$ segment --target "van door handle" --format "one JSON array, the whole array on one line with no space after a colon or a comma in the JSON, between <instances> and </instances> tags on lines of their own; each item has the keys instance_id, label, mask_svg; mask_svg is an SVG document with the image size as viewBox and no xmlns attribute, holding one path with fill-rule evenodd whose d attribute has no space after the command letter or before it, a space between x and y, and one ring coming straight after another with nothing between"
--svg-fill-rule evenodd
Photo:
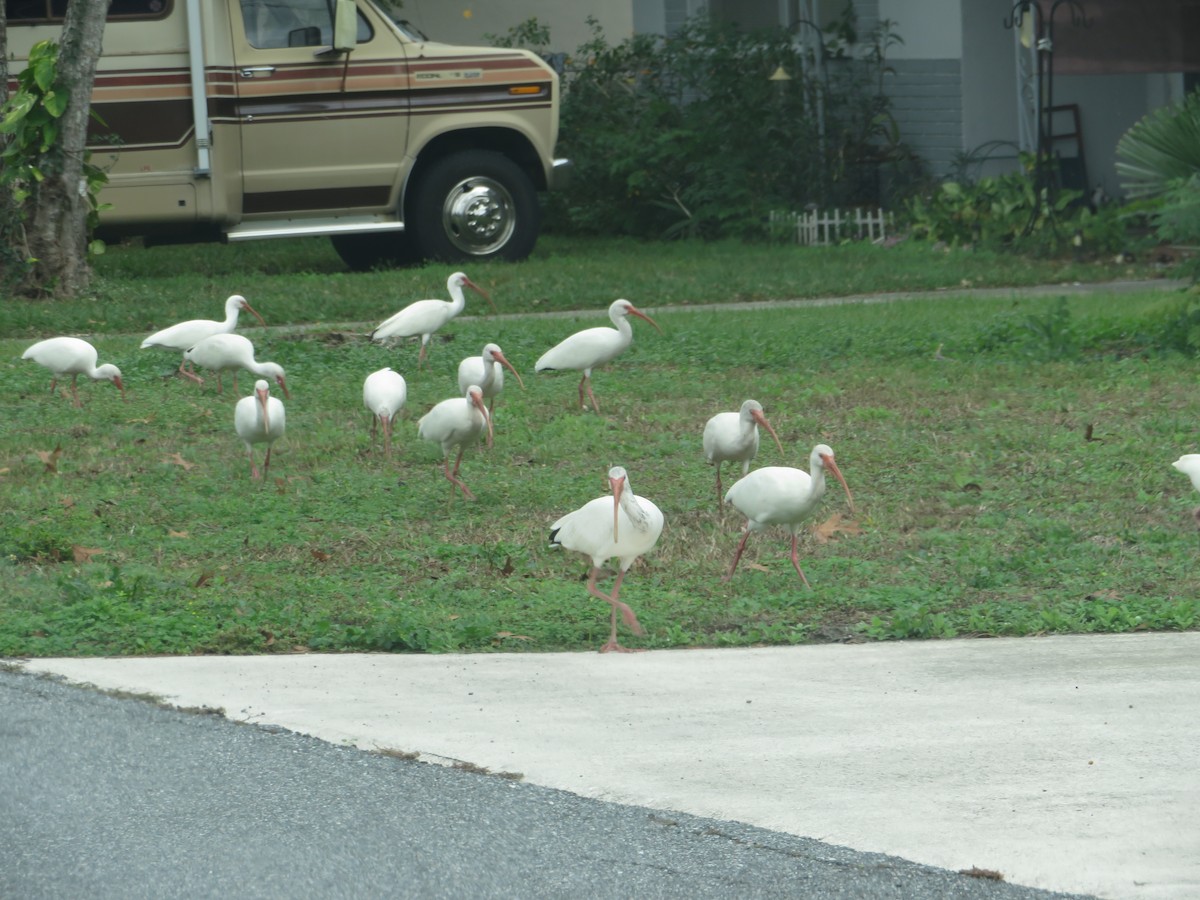
<instances>
[{"instance_id":1,"label":"van door handle","mask_svg":"<svg viewBox=\"0 0 1200 900\"><path fill-rule=\"evenodd\" d=\"M258 77L263 77L271 75L275 70L276 66L255 66L253 67L245 67L240 70L241 77L248 79L252 79Z\"/></svg>"}]
</instances>

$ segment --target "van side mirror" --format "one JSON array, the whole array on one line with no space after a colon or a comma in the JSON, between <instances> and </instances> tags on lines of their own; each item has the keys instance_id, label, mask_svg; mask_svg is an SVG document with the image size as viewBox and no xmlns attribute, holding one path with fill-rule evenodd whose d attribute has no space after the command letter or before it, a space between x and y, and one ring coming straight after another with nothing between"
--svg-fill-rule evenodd
<instances>
[{"instance_id":1,"label":"van side mirror","mask_svg":"<svg viewBox=\"0 0 1200 900\"><path fill-rule=\"evenodd\" d=\"M352 0L336 0L334 14L332 47L335 52L350 52L357 46L358 14L356 3Z\"/></svg>"}]
</instances>

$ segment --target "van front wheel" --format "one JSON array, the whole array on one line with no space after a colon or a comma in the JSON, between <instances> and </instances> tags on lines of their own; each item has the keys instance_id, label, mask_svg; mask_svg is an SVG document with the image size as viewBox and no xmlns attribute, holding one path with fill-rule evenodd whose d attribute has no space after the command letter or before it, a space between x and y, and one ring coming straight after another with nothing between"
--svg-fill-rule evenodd
<instances>
[{"instance_id":1,"label":"van front wheel","mask_svg":"<svg viewBox=\"0 0 1200 900\"><path fill-rule=\"evenodd\" d=\"M535 188L527 174L508 157L492 151L467 151L457 153L435 163L423 174L415 188L409 208L408 233L416 239L424 256L441 261L461 261L495 259L514 261L526 258L534 248L539 228L539 212Z\"/></svg>"}]
</instances>

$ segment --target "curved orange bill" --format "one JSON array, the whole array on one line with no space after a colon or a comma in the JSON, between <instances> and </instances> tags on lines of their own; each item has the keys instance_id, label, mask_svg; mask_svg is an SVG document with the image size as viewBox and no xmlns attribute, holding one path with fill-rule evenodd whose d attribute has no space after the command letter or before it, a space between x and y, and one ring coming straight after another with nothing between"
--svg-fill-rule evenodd
<instances>
[{"instance_id":1,"label":"curved orange bill","mask_svg":"<svg viewBox=\"0 0 1200 900\"><path fill-rule=\"evenodd\" d=\"M846 494L852 516L854 513L854 505L850 490L835 461L831 455L823 455L821 458L826 468L833 473L842 485Z\"/></svg>"},{"instance_id":2,"label":"curved orange bill","mask_svg":"<svg viewBox=\"0 0 1200 900\"><path fill-rule=\"evenodd\" d=\"M286 385L285 378L282 374L276 378L277 383L283 392L286 399L290 399L290 393Z\"/></svg>"},{"instance_id":3,"label":"curved orange bill","mask_svg":"<svg viewBox=\"0 0 1200 900\"><path fill-rule=\"evenodd\" d=\"M269 416L268 412L269 406L268 401L270 393L266 390L256 390L257 399L262 410L262 416L264 433L269 433Z\"/></svg>"},{"instance_id":4,"label":"curved orange bill","mask_svg":"<svg viewBox=\"0 0 1200 900\"><path fill-rule=\"evenodd\" d=\"M471 390L471 402L481 413L484 417L487 425L487 432L486 447L491 448L493 444L493 423L482 398L482 394Z\"/></svg>"},{"instance_id":5,"label":"curved orange bill","mask_svg":"<svg viewBox=\"0 0 1200 900\"><path fill-rule=\"evenodd\" d=\"M614 498L614 509L613 538L614 542L619 541L618 530L618 523L620 507L620 497L624 489L625 481L623 478L609 478Z\"/></svg>"},{"instance_id":6,"label":"curved orange bill","mask_svg":"<svg viewBox=\"0 0 1200 900\"><path fill-rule=\"evenodd\" d=\"M767 430L771 435L775 441L780 452L782 457L784 453L780 440L772 427L762 412L758 410L752 410L752 415L756 422Z\"/></svg>"},{"instance_id":7,"label":"curved orange bill","mask_svg":"<svg viewBox=\"0 0 1200 900\"><path fill-rule=\"evenodd\" d=\"M261 315L257 311L252 308L248 302L243 301L243 308L257 318L261 325L265 326L265 321Z\"/></svg>"},{"instance_id":8,"label":"curved orange bill","mask_svg":"<svg viewBox=\"0 0 1200 900\"><path fill-rule=\"evenodd\" d=\"M498 312L496 305L487 292L475 283L465 276L464 275L463 285L470 288L485 298L491 306L494 312Z\"/></svg>"},{"instance_id":9,"label":"curved orange bill","mask_svg":"<svg viewBox=\"0 0 1200 900\"><path fill-rule=\"evenodd\" d=\"M127 400L125 390L121 376L117 376L112 379L112 383L120 390L123 402Z\"/></svg>"},{"instance_id":10,"label":"curved orange bill","mask_svg":"<svg viewBox=\"0 0 1200 900\"><path fill-rule=\"evenodd\" d=\"M628 310L628 314L636 316L646 321L662 334L662 330L650 316L630 305Z\"/></svg>"},{"instance_id":11,"label":"curved orange bill","mask_svg":"<svg viewBox=\"0 0 1200 900\"><path fill-rule=\"evenodd\" d=\"M504 366L510 370L517 379L522 388L524 388L523 381L520 375L510 362L504 357L502 353L494 352L492 355L494 360L501 363Z\"/></svg>"}]
</instances>

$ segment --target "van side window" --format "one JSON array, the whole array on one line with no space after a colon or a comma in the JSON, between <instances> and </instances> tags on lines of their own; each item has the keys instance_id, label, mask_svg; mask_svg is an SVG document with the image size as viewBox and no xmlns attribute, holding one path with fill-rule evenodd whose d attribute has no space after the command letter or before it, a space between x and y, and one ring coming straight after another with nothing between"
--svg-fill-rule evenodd
<instances>
[{"instance_id":1,"label":"van side window","mask_svg":"<svg viewBox=\"0 0 1200 900\"><path fill-rule=\"evenodd\" d=\"M66 12L67 0L5 0L5 11L8 24L58 23L63 20ZM171 9L173 0L111 0L107 16L108 20L130 20L163 18Z\"/></svg>"},{"instance_id":2,"label":"van side window","mask_svg":"<svg viewBox=\"0 0 1200 900\"><path fill-rule=\"evenodd\" d=\"M328 46L332 41L331 3L327 0L241 0L242 15L247 38L251 46L260 49L274 49L292 47L315 47ZM357 41L361 43L372 38L371 26L359 12Z\"/></svg>"}]
</instances>

